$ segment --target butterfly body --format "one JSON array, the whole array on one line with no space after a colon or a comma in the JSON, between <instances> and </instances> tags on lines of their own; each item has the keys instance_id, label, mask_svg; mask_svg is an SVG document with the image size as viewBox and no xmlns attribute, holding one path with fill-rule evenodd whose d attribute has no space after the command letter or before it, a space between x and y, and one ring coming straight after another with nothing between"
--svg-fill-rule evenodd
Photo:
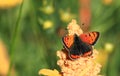
<instances>
[{"instance_id":1,"label":"butterfly body","mask_svg":"<svg viewBox=\"0 0 120 76\"><path fill-rule=\"evenodd\" d=\"M93 51L92 46L93 45L94 45L97 40L99 36L99 32L89 32L91 33L87 33L79 35L79 36L75 34L73 35L67 35L62 38L63 43L65 48L68 52L68 54L71 60L72 58L72 60L75 59L76 59L80 57L81 56L85 56L83 57L90 56L92 53L92 49Z\"/></svg>"}]
</instances>

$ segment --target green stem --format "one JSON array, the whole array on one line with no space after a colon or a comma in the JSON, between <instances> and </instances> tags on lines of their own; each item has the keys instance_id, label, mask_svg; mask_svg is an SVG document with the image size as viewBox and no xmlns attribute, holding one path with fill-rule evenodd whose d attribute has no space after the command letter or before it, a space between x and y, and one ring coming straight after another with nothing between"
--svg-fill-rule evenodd
<instances>
[{"instance_id":1,"label":"green stem","mask_svg":"<svg viewBox=\"0 0 120 76\"><path fill-rule=\"evenodd\" d=\"M24 1L24 0L23 1L22 3L21 3L19 12L18 17L16 22L15 27L13 30L13 34L11 39L10 50L10 64L7 76L11 76L11 72L13 65L14 55L15 49L15 45L17 38L17 37L19 33L19 26L21 25L19 25L22 13L22 9Z\"/></svg>"}]
</instances>

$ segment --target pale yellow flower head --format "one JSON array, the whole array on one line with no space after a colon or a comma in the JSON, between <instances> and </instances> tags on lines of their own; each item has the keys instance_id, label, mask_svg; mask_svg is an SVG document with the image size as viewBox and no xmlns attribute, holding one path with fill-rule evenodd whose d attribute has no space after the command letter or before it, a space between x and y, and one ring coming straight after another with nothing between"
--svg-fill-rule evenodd
<instances>
[{"instance_id":1,"label":"pale yellow flower head","mask_svg":"<svg viewBox=\"0 0 120 76\"><path fill-rule=\"evenodd\" d=\"M61 73L62 71L63 76L98 76L100 71L101 65L95 61L95 59L98 54L97 50L92 47L93 49L93 54L90 56L85 57L81 57L75 60L71 60L67 58L68 56L68 54L62 51L65 51L63 50L57 51L57 56L60 58L57 63L60 67L61 69ZM72 20L72 22L70 22L67 28L68 30L68 35L72 35L75 34L79 35L83 33L82 29L80 27L76 22L76 20Z\"/></svg>"}]
</instances>

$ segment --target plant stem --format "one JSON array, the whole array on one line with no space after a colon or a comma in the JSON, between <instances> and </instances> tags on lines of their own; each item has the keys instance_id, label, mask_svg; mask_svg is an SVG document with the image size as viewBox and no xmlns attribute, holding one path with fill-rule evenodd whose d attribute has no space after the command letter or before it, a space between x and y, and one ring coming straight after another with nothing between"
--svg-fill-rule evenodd
<instances>
[{"instance_id":1,"label":"plant stem","mask_svg":"<svg viewBox=\"0 0 120 76\"><path fill-rule=\"evenodd\" d=\"M13 30L12 35L10 47L10 63L8 72L7 76L11 76L11 72L13 65L14 55L15 49L15 45L17 38L18 35L20 31L19 30L19 26L21 25L19 25L22 13L22 9L24 1L25 0L23 0L20 6L18 17L16 22L15 27Z\"/></svg>"}]
</instances>

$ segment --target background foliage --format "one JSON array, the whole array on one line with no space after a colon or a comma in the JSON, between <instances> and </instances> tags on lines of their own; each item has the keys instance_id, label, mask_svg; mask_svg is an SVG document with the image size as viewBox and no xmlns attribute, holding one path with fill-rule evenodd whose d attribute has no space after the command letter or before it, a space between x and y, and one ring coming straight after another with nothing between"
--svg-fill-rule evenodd
<instances>
[{"instance_id":1,"label":"background foliage","mask_svg":"<svg viewBox=\"0 0 120 76\"><path fill-rule=\"evenodd\" d=\"M43 68L48 68L53 69L55 68L59 70L59 68L56 63L57 61L56 51L61 49L62 47L62 43L61 38L65 32L65 29L67 25L73 18L77 20L78 24L82 23L79 18L80 15L79 10L81 4L80 1L76 0L46 0L24 0L22 6L22 1L18 0L18 2L15 2L14 0L10 0L7 2L11 1L11 4L6 2L0 2L0 39L6 44L8 51L10 59L14 68L15 74L17 76L38 76L38 71ZM108 76L119 76L120 74L120 46L119 48L120 42L120 0L114 0L116 1L110 0L91 0L91 6L90 4L91 10L91 22L90 27L91 28L86 31L99 31L101 34L100 38L95 47L100 53L100 55L97 60L103 65L102 69L101 74ZM1 61L0 61L1 64L3 62Z\"/></svg>"}]
</instances>

